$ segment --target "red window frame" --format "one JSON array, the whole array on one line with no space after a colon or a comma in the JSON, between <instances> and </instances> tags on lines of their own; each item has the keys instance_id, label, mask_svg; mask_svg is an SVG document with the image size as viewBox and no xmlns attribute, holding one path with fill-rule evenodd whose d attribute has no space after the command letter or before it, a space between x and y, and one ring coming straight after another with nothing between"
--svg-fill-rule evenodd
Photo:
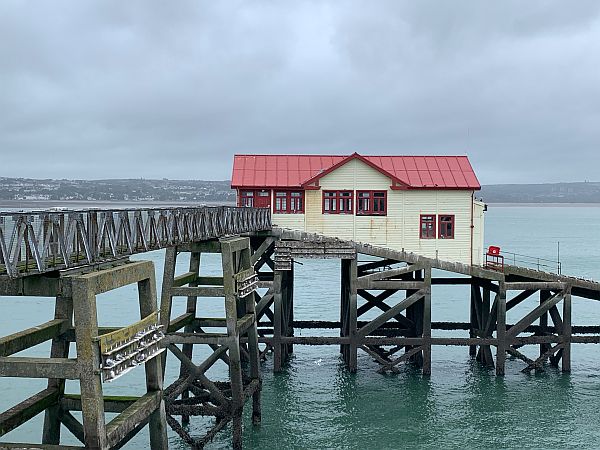
<instances>
[{"instance_id":1,"label":"red window frame","mask_svg":"<svg viewBox=\"0 0 600 450\"><path fill-rule=\"evenodd\" d=\"M420 214L420 225L419 229L420 239L436 239L436 214Z\"/></svg>"},{"instance_id":2,"label":"red window frame","mask_svg":"<svg viewBox=\"0 0 600 450\"><path fill-rule=\"evenodd\" d=\"M354 200L353 191L347 190L334 191L328 190L324 190L322 196L322 214L353 214L353 206Z\"/></svg>"},{"instance_id":3,"label":"red window frame","mask_svg":"<svg viewBox=\"0 0 600 450\"><path fill-rule=\"evenodd\" d=\"M455 231L455 215L445 214L438 214L438 239L454 239Z\"/></svg>"},{"instance_id":4,"label":"red window frame","mask_svg":"<svg viewBox=\"0 0 600 450\"><path fill-rule=\"evenodd\" d=\"M271 194L270 190L260 189L261 190L249 189L240 189L238 197L238 206L245 207L270 208L271 204Z\"/></svg>"},{"instance_id":5,"label":"red window frame","mask_svg":"<svg viewBox=\"0 0 600 450\"><path fill-rule=\"evenodd\" d=\"M275 214L304 214L305 204L304 191L296 191L278 190L274 191L273 212Z\"/></svg>"},{"instance_id":6,"label":"red window frame","mask_svg":"<svg viewBox=\"0 0 600 450\"><path fill-rule=\"evenodd\" d=\"M387 191L377 190L356 190L356 215L368 215L383 216L387 215Z\"/></svg>"}]
</instances>

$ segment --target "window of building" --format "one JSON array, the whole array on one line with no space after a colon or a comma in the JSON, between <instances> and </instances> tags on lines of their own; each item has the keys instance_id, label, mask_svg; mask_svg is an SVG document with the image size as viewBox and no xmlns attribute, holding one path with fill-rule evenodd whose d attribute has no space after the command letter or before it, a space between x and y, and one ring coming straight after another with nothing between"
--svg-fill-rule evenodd
<instances>
[{"instance_id":1,"label":"window of building","mask_svg":"<svg viewBox=\"0 0 600 450\"><path fill-rule=\"evenodd\" d=\"M296 214L304 212L304 191L275 191L275 198L274 213L283 214Z\"/></svg>"},{"instance_id":2,"label":"window of building","mask_svg":"<svg viewBox=\"0 0 600 450\"><path fill-rule=\"evenodd\" d=\"M324 214L352 214L353 200L353 191L323 191L323 204L322 209Z\"/></svg>"},{"instance_id":3,"label":"window of building","mask_svg":"<svg viewBox=\"0 0 600 450\"><path fill-rule=\"evenodd\" d=\"M270 190L241 190L239 197L238 205L244 207L249 207L266 208L270 207Z\"/></svg>"},{"instance_id":4,"label":"window of building","mask_svg":"<svg viewBox=\"0 0 600 450\"><path fill-rule=\"evenodd\" d=\"M386 215L387 211L387 198L386 191L357 191L357 200L356 215Z\"/></svg>"},{"instance_id":5,"label":"window of building","mask_svg":"<svg viewBox=\"0 0 600 450\"><path fill-rule=\"evenodd\" d=\"M455 226L454 228L455 216L453 215L439 215L439 239L454 239L454 232Z\"/></svg>"},{"instance_id":6,"label":"window of building","mask_svg":"<svg viewBox=\"0 0 600 450\"><path fill-rule=\"evenodd\" d=\"M436 233L436 225L435 221L436 215L420 215L420 239L435 239Z\"/></svg>"},{"instance_id":7,"label":"window of building","mask_svg":"<svg viewBox=\"0 0 600 450\"><path fill-rule=\"evenodd\" d=\"M241 191L240 193L240 197L239 206L246 207L253 207L254 203L254 191Z\"/></svg>"}]
</instances>

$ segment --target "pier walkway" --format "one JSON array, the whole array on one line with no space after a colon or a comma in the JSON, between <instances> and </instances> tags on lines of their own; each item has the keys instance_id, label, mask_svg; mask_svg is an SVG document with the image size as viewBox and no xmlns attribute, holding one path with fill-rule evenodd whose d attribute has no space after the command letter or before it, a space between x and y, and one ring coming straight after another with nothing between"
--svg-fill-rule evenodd
<instances>
[{"instance_id":1,"label":"pier walkway","mask_svg":"<svg viewBox=\"0 0 600 450\"><path fill-rule=\"evenodd\" d=\"M335 345L349 371L357 371L357 355L363 351L374 361L379 372L396 372L404 362L420 368L424 376L431 374L431 352L433 346L465 346L472 357L501 376L505 373L507 356L522 361L524 372L551 370L571 371L571 345L600 343L600 324L572 324L572 296L592 301L600 300L600 282L508 265L497 271L320 235L272 227L267 209L205 207L119 210L43 211L0 214L0 295L49 297L55 299L55 316L44 324L0 338L0 376L48 379L47 388L0 414L0 448L84 448L60 446L62 429L70 431L87 449L119 448L148 424L152 449L167 449L166 428L171 427L191 448L201 448L230 423L233 448L242 448L243 407L250 402L252 424L261 423L261 364L272 359L275 372L281 370L295 345ZM341 281L339 320L325 321L316 309L313 320L294 320L295 263L314 258L339 260ZM125 328L97 326L96 295L130 284L137 284L140 314ZM464 322L432 321L432 287L439 285L467 287ZM101 385L117 379L140 366L146 370L146 393L141 396L104 397ZM45 416L40 443L3 443L3 436L42 412ZM130 261L128 255L165 248L165 260L161 293L156 292L154 264L148 261ZM46 341L52 341L50 358L18 357L19 352ZM199 298L221 298L225 317L207 317ZM221 255L222 274L208 274L200 259L208 253ZM176 380L164 380L165 352L172 354L180 366ZM218 364L227 369L228 381L212 379L210 369ZM186 313L172 318L174 298L184 297ZM189 253L189 269L176 274L177 259ZM186 426L198 416L213 417L204 428ZM507 312L520 304L521 317L513 323L507 323ZM65 392L67 379L79 381L80 393ZM119 413L106 424L104 412ZM70 358L69 349L74 342L78 357ZM197 361L198 347L209 356ZM77 420L72 411L82 411L82 421Z\"/></svg>"}]
</instances>

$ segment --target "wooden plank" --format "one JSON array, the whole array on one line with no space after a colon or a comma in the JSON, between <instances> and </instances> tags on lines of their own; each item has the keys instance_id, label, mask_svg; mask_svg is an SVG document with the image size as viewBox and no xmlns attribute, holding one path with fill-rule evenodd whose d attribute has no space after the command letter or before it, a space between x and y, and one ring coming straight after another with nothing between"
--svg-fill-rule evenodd
<instances>
[{"instance_id":1,"label":"wooden plank","mask_svg":"<svg viewBox=\"0 0 600 450\"><path fill-rule=\"evenodd\" d=\"M184 313L171 321L168 328L168 332L174 332L179 330L191 323L194 322L195 318L193 313Z\"/></svg>"},{"instance_id":2,"label":"wooden plank","mask_svg":"<svg viewBox=\"0 0 600 450\"><path fill-rule=\"evenodd\" d=\"M187 343L194 344L205 344L228 345L230 340L229 336L225 333L170 333L165 336L161 342L162 347L166 347L171 344L183 344Z\"/></svg>"},{"instance_id":3,"label":"wooden plank","mask_svg":"<svg viewBox=\"0 0 600 450\"><path fill-rule=\"evenodd\" d=\"M226 318L215 318L205 317L201 317L194 320L194 324L198 327L206 327L210 328L221 327L226 327Z\"/></svg>"},{"instance_id":4,"label":"wooden plank","mask_svg":"<svg viewBox=\"0 0 600 450\"><path fill-rule=\"evenodd\" d=\"M358 289L373 290L383 290L387 289L402 290L408 290L421 289L424 287L424 283L421 281L390 280L373 280L357 279L357 285Z\"/></svg>"},{"instance_id":5,"label":"wooden plank","mask_svg":"<svg viewBox=\"0 0 600 450\"><path fill-rule=\"evenodd\" d=\"M107 424L106 428L107 438L107 442L110 447L116 446L134 429L142 423L148 420L151 414L159 407L163 392L157 391L147 393Z\"/></svg>"},{"instance_id":6,"label":"wooden plank","mask_svg":"<svg viewBox=\"0 0 600 450\"><path fill-rule=\"evenodd\" d=\"M538 291L534 290L524 290L526 291L520 293L506 303L506 307L507 311L515 307L522 302L533 295L533 294Z\"/></svg>"},{"instance_id":7,"label":"wooden plank","mask_svg":"<svg viewBox=\"0 0 600 450\"><path fill-rule=\"evenodd\" d=\"M361 337L366 337L370 333L381 326L384 323L398 313L404 310L408 307L413 304L425 295L423 290L419 290L414 294L404 299L376 318L367 325L358 330L358 335Z\"/></svg>"},{"instance_id":8,"label":"wooden plank","mask_svg":"<svg viewBox=\"0 0 600 450\"><path fill-rule=\"evenodd\" d=\"M68 329L70 323L66 320L56 319L47 322L38 326L34 327L0 338L0 357L6 357L47 341L56 337Z\"/></svg>"},{"instance_id":9,"label":"wooden plank","mask_svg":"<svg viewBox=\"0 0 600 450\"><path fill-rule=\"evenodd\" d=\"M177 287L171 289L171 296L178 296L187 297L191 296L202 297L225 297L225 291L223 287L205 287L200 286L196 287Z\"/></svg>"},{"instance_id":10,"label":"wooden plank","mask_svg":"<svg viewBox=\"0 0 600 450\"><path fill-rule=\"evenodd\" d=\"M250 263L251 261L251 266L254 266L259 260L262 256L276 240L272 237L267 237L256 250L251 256Z\"/></svg>"},{"instance_id":11,"label":"wooden plank","mask_svg":"<svg viewBox=\"0 0 600 450\"><path fill-rule=\"evenodd\" d=\"M423 269L423 267L418 265L411 265L404 267L391 269L387 270L379 271L358 277L358 283L363 282L387 279L410 273L414 272L414 271Z\"/></svg>"},{"instance_id":12,"label":"wooden plank","mask_svg":"<svg viewBox=\"0 0 600 450\"><path fill-rule=\"evenodd\" d=\"M534 290L532 291L541 290L562 290L565 288L565 284L561 282L544 282L535 281L531 282L506 282L505 285L507 290Z\"/></svg>"},{"instance_id":13,"label":"wooden plank","mask_svg":"<svg viewBox=\"0 0 600 450\"><path fill-rule=\"evenodd\" d=\"M21 443L1 442L0 448L8 450L12 449L19 450L81 450L85 450L86 447L80 446L73 446L57 445L43 444Z\"/></svg>"},{"instance_id":14,"label":"wooden plank","mask_svg":"<svg viewBox=\"0 0 600 450\"><path fill-rule=\"evenodd\" d=\"M173 281L173 286L176 287L184 286L184 285L195 282L197 278L197 273L193 272L187 272L183 274L175 277Z\"/></svg>"},{"instance_id":15,"label":"wooden plank","mask_svg":"<svg viewBox=\"0 0 600 450\"><path fill-rule=\"evenodd\" d=\"M60 413L60 420L71 433L81 442L85 444L85 438L82 424L67 410L61 410Z\"/></svg>"},{"instance_id":16,"label":"wooden plank","mask_svg":"<svg viewBox=\"0 0 600 450\"><path fill-rule=\"evenodd\" d=\"M524 331L534 320L538 319L541 315L547 311L553 306L563 299L563 293L559 292L534 309L516 324L509 329L506 333L507 340L516 337L520 333Z\"/></svg>"},{"instance_id":17,"label":"wooden plank","mask_svg":"<svg viewBox=\"0 0 600 450\"><path fill-rule=\"evenodd\" d=\"M104 396L103 399L105 412L117 413L121 413L128 407L135 403L141 397L135 396ZM61 398L60 403L61 409L68 411L81 411L82 407L81 402L81 396L78 394L66 394Z\"/></svg>"},{"instance_id":18,"label":"wooden plank","mask_svg":"<svg viewBox=\"0 0 600 450\"><path fill-rule=\"evenodd\" d=\"M570 288L566 290L563 301L563 326L562 335L563 339L562 358L562 372L567 373L571 371L571 337L572 333L571 314L571 292Z\"/></svg>"},{"instance_id":19,"label":"wooden plank","mask_svg":"<svg viewBox=\"0 0 600 450\"><path fill-rule=\"evenodd\" d=\"M136 283L154 276L154 264L150 261L131 261L116 267L107 269L97 272L92 272L88 274L77 275L76 279L89 281L91 289L96 295L107 292L114 289Z\"/></svg>"},{"instance_id":20,"label":"wooden plank","mask_svg":"<svg viewBox=\"0 0 600 450\"><path fill-rule=\"evenodd\" d=\"M7 377L34 378L48 378L79 379L79 368L76 359L62 358L46 358L16 357L0 357L0 376Z\"/></svg>"},{"instance_id":21,"label":"wooden plank","mask_svg":"<svg viewBox=\"0 0 600 450\"><path fill-rule=\"evenodd\" d=\"M223 277L221 276L198 276L196 280L196 284L200 286L223 286Z\"/></svg>"},{"instance_id":22,"label":"wooden plank","mask_svg":"<svg viewBox=\"0 0 600 450\"><path fill-rule=\"evenodd\" d=\"M26 400L0 414L0 437L23 424L42 412L47 408L57 403L59 396L59 389L44 389Z\"/></svg>"},{"instance_id":23,"label":"wooden plank","mask_svg":"<svg viewBox=\"0 0 600 450\"><path fill-rule=\"evenodd\" d=\"M249 327L253 325L255 320L255 316L252 314L245 314L242 318L238 319L237 324L237 328L238 334L242 335L246 332Z\"/></svg>"}]
</instances>

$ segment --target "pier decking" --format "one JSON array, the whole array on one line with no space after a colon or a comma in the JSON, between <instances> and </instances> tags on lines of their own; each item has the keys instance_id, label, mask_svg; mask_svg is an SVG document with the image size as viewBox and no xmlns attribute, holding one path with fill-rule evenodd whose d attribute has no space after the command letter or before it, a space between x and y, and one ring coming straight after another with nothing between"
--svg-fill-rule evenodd
<instances>
[{"instance_id":1,"label":"pier decking","mask_svg":"<svg viewBox=\"0 0 600 450\"><path fill-rule=\"evenodd\" d=\"M395 372L402 363L415 364L426 376L432 372L431 353L433 346L466 346L470 355L503 376L507 355L523 361L523 371L541 371L553 366L570 372L572 343L600 343L600 324L574 325L571 320L572 296L600 301L600 282L507 265L501 271L431 258L405 252L303 232L271 227L268 209L218 207L151 210L1 213L0 296L26 295L55 298L55 316L46 323L0 339L0 376L49 379L47 388L0 415L0 437L44 411L45 415L41 444L0 443L0 448L73 448L59 445L62 424L89 449L119 448L149 423L151 448L167 448L166 429L168 424L190 447L201 448L228 424L232 422L232 446L241 449L242 413L246 401L252 399L252 423L261 422L261 364L272 352L273 369L279 372L296 345L332 345L339 349L348 371L356 372L358 351L367 353L377 364L379 372ZM340 321L324 321L315 309L314 320L294 320L294 261L313 258L340 259ZM133 283L138 285L140 317L131 318L131 326L120 329L98 327L95 298L100 293ZM461 322L432 322L432 287L438 285L469 287L470 315ZM146 394L140 397L104 397L101 384L106 377L126 376L119 366L134 358L140 361L123 368L146 367ZM165 247L166 251L160 305L157 300L154 265L148 261L129 262L128 255ZM151 352L152 345L172 353L180 363L179 377L163 388L165 353ZM226 317L206 317L198 297L223 298ZM221 254L222 275L208 276L199 262L204 253ZM15 356L21 351L52 339L50 358L28 358ZM198 415L215 418L200 436L192 436L186 426ZM216 364L225 364L229 374L228 382L211 379L207 371ZM186 313L172 318L173 297L186 297ZM189 270L176 274L176 259L183 253L190 253ZM514 323L507 323L506 312L519 305L527 311ZM200 362L193 359L194 345L209 349L209 356ZM65 393L66 379L79 380L80 394ZM537 357L531 359L522 349L535 345ZM105 424L103 411L119 413L111 422ZM454 330L452 336L435 336L435 330ZM77 358L69 358L70 343L76 343ZM323 336L323 330L339 330L339 336ZM70 412L83 411L83 424ZM145 346L145 333L154 338Z\"/></svg>"}]
</instances>

